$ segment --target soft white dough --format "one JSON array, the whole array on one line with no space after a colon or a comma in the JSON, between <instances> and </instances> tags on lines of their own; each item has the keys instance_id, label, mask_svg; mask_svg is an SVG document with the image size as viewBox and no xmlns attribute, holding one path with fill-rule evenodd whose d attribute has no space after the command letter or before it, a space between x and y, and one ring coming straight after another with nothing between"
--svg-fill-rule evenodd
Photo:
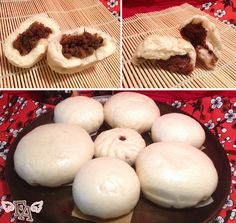
<instances>
[{"instance_id":1,"label":"soft white dough","mask_svg":"<svg viewBox=\"0 0 236 223\"><path fill-rule=\"evenodd\" d=\"M118 217L122 215L127 214L135 207L138 201L140 193L140 184L137 176L133 168L132 168L126 163L116 158L106 157L101 157L103 158L98 158L88 161L79 171L75 178L72 188L73 197L76 204L80 211L85 214L95 216L103 219L112 218Z\"/></svg>"},{"instance_id":2,"label":"soft white dough","mask_svg":"<svg viewBox=\"0 0 236 223\"><path fill-rule=\"evenodd\" d=\"M152 139L155 142L173 142L186 143L198 148L200 148L203 144L205 140L205 132L201 125L194 119L189 116L179 113L170 113L164 115L160 117L153 123L151 131Z\"/></svg>"},{"instance_id":3,"label":"soft white dough","mask_svg":"<svg viewBox=\"0 0 236 223\"><path fill-rule=\"evenodd\" d=\"M213 163L207 155L198 149L190 145L178 143L177 144L160 142L162 143L155 143L150 145L140 152L135 162L136 169L141 185L141 189L145 197L156 204L166 207L183 208L192 207L196 205L200 202L208 199L216 189L218 181L218 175Z\"/></svg>"},{"instance_id":4,"label":"soft white dough","mask_svg":"<svg viewBox=\"0 0 236 223\"><path fill-rule=\"evenodd\" d=\"M99 135L97 137L94 143L95 145L95 156L97 157L101 157L105 156L114 157L118 158L126 162L131 165L133 165L139 152L144 148L145 148L146 144L144 140L140 134L134 130L133 129L121 128L116 128L105 131L104 131Z\"/></svg>"},{"instance_id":5,"label":"soft white dough","mask_svg":"<svg viewBox=\"0 0 236 223\"><path fill-rule=\"evenodd\" d=\"M54 121L57 123L65 123L76 124L83 128L89 133L91 133L97 131L98 129L102 124L104 120L104 118L103 107L101 103L92 98L87 97L83 96L78 96L74 97L71 97L64 100L55 106L54 113Z\"/></svg>"},{"instance_id":6,"label":"soft white dough","mask_svg":"<svg viewBox=\"0 0 236 223\"><path fill-rule=\"evenodd\" d=\"M138 45L135 51L132 61L134 64L138 64L143 62L146 60L155 60L159 59L166 60L170 58L171 56L182 55L189 55L190 59L190 63L194 65L195 67L196 57L196 53L194 47L187 41L181 38L177 38L172 36L151 35L144 39L144 41Z\"/></svg>"},{"instance_id":7,"label":"soft white dough","mask_svg":"<svg viewBox=\"0 0 236 223\"><path fill-rule=\"evenodd\" d=\"M76 174L82 165L93 157L94 153L94 144L91 138L86 131L77 125L67 124L63 124L50 124L39 126L24 136L18 144L14 156L14 163L17 174L27 182L32 185L38 185L51 187L55 187L72 182Z\"/></svg>"},{"instance_id":8,"label":"soft white dough","mask_svg":"<svg viewBox=\"0 0 236 223\"><path fill-rule=\"evenodd\" d=\"M35 16L31 17L22 23L21 23L19 27L7 37L4 43L4 53L10 63L18 67L24 68L28 68L32 66L44 57L46 53L48 45L48 42L56 35L60 33L60 28L59 26L54 20L49 18L46 14L42 14ZM52 31L52 32L47 39L40 39L35 48L30 51L27 55L22 56L18 50L13 47L13 43L14 41L18 36L20 34L27 30L32 23L35 23L33 22L38 22L44 24L44 26L49 27Z\"/></svg>"},{"instance_id":9,"label":"soft white dough","mask_svg":"<svg viewBox=\"0 0 236 223\"><path fill-rule=\"evenodd\" d=\"M50 42L48 47L47 58L48 63L52 70L53 70L59 73L66 74L70 74L78 72L83 70L94 65L98 62L110 56L115 53L116 49L116 41L114 38L98 29L87 27L79 27L79 28L72 30L67 31L59 35L58 35L51 41ZM103 45L96 50L95 50L93 54L83 59L77 58L78 57L73 57L69 59L65 57L62 53L62 46L60 42L62 35L67 34L76 35L80 35L84 33L84 31L88 32L92 34L96 34L96 33L101 37L103 38Z\"/></svg>"},{"instance_id":10,"label":"soft white dough","mask_svg":"<svg viewBox=\"0 0 236 223\"><path fill-rule=\"evenodd\" d=\"M142 94L137 93L133 92L121 92L123 93L118 93L110 97L109 100L105 103L104 108L105 121L112 127L129 128L133 129L140 133L150 130L153 123L160 115L160 111L158 107L152 99Z\"/></svg>"}]
</instances>

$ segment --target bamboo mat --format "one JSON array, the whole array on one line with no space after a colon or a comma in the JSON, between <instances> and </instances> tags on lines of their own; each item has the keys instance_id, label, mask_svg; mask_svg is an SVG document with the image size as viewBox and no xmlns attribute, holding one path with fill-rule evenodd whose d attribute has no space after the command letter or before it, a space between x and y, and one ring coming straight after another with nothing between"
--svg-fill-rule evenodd
<instances>
[{"instance_id":1,"label":"bamboo mat","mask_svg":"<svg viewBox=\"0 0 236 223\"><path fill-rule=\"evenodd\" d=\"M236 30L219 21L196 8L188 4L183 4L183 5L167 9L163 11L142 14L138 14L132 17L123 20L123 77L122 81L125 88L236 88L236 44L235 40L236 34ZM131 63L131 59L137 45L142 42L145 37L154 34L180 36L178 29L180 24L184 22L187 19L196 14L204 15L208 17L217 27L219 29L224 46L220 60L215 70L213 71L206 70L201 64L197 64L193 73L188 76L169 72L164 70L150 62L145 63L141 65L136 66Z\"/></svg>"},{"instance_id":2,"label":"bamboo mat","mask_svg":"<svg viewBox=\"0 0 236 223\"><path fill-rule=\"evenodd\" d=\"M120 86L120 54L119 50L120 36L120 24L106 8L102 3L97 0L0 0L0 45L0 87L3 88L116 88ZM47 15L58 22L62 31L75 28L79 26L90 26L100 29L114 37L117 41L117 50L115 54L101 62L99 62L96 66L76 74L66 75L56 73L50 69L46 62L46 57L30 69L23 69L12 66L7 60L3 53L3 42L6 37L19 26L19 24L31 16L40 13L47 13Z\"/></svg>"}]
</instances>

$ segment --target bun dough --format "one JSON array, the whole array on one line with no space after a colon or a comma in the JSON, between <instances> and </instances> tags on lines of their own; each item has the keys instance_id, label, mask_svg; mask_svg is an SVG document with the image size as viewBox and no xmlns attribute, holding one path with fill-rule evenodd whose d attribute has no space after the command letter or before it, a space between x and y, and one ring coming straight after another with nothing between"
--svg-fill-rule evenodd
<instances>
[{"instance_id":1,"label":"bun dough","mask_svg":"<svg viewBox=\"0 0 236 223\"><path fill-rule=\"evenodd\" d=\"M27 68L31 67L44 57L46 53L48 45L48 41L50 41L53 37L59 33L60 33L60 28L58 24L53 20L49 18L48 18L46 14L41 14L43 15L38 15L30 18L25 21L22 23L20 25L14 32L9 35L5 41L4 46L4 53L7 58L9 62L15 66L23 68ZM22 56L18 50L13 47L13 43L14 41L18 36L20 34L27 30L32 23L35 23L33 22L38 22L43 24L44 26L49 27L52 31L52 32L47 39L40 39L38 43L35 48L34 48L26 55Z\"/></svg>"},{"instance_id":2,"label":"bun dough","mask_svg":"<svg viewBox=\"0 0 236 223\"><path fill-rule=\"evenodd\" d=\"M60 124L46 124L48 125L43 125L36 128L23 137L18 144L14 156L14 163L17 174L27 182L32 185L38 185L50 187L55 187L72 182L81 165L93 157L94 151L94 144L87 132L83 129L76 125Z\"/></svg>"},{"instance_id":3,"label":"bun dough","mask_svg":"<svg viewBox=\"0 0 236 223\"><path fill-rule=\"evenodd\" d=\"M138 64L145 61L146 60L166 60L170 58L171 56L182 55L186 55L188 54L190 58L190 63L194 65L195 68L196 57L196 53L194 47L187 41L181 38L171 37L173 36L166 36L152 35L150 36L149 36L137 47L133 57L132 63L133 62L134 64Z\"/></svg>"},{"instance_id":4,"label":"bun dough","mask_svg":"<svg viewBox=\"0 0 236 223\"><path fill-rule=\"evenodd\" d=\"M97 157L101 157L105 156L114 157L118 158L126 162L131 165L133 165L139 152L146 146L145 142L141 135L135 131L131 129L119 128L115 128L103 132L99 135L97 137L94 143L95 143L95 156Z\"/></svg>"},{"instance_id":5,"label":"bun dough","mask_svg":"<svg viewBox=\"0 0 236 223\"><path fill-rule=\"evenodd\" d=\"M52 70L53 70L59 73L66 74L70 74L78 72L83 70L96 64L97 62L102 60L110 56L115 53L116 47L116 42L114 38L103 32L94 28L82 27L76 29L67 31L61 34L56 36L50 43L48 49L47 55L47 59L48 63ZM88 32L92 34L96 34L96 33L101 37L103 38L103 46L100 47L96 50L95 50L93 54L83 59L82 59L75 57L68 59L62 54L62 46L60 42L62 35L67 34L76 35L80 35L84 33L84 31Z\"/></svg>"},{"instance_id":6,"label":"bun dough","mask_svg":"<svg viewBox=\"0 0 236 223\"><path fill-rule=\"evenodd\" d=\"M214 23L211 22L207 17L198 15L195 15L184 23L180 28L182 29L183 28L188 24L192 23L193 24L199 24L201 23L203 27L207 32L206 40L206 44L209 49L212 50L215 55L219 60L220 56L220 50L222 50L222 43L219 32L218 31ZM215 67L216 63L212 64L212 54L209 54L208 50L204 48L201 48L201 49L197 51L197 55L200 60L204 62L207 67L211 69Z\"/></svg>"},{"instance_id":7,"label":"bun dough","mask_svg":"<svg viewBox=\"0 0 236 223\"><path fill-rule=\"evenodd\" d=\"M189 116L183 114L177 113L170 113L164 115L160 117L153 123L151 131L152 139L155 142L173 142L186 143L198 148L200 148L203 144L205 140L205 132L201 125L194 119Z\"/></svg>"},{"instance_id":8,"label":"bun dough","mask_svg":"<svg viewBox=\"0 0 236 223\"><path fill-rule=\"evenodd\" d=\"M137 176L134 170L126 163L118 159L109 157L101 157L103 158L98 158L88 161L80 170L76 176L72 187L73 197L76 204L80 211L85 214L95 216L103 219L110 218L114 218L129 213L136 205L138 201L140 193L140 184Z\"/></svg>"},{"instance_id":9,"label":"bun dough","mask_svg":"<svg viewBox=\"0 0 236 223\"><path fill-rule=\"evenodd\" d=\"M75 97L71 97L64 100L55 106L54 113L54 121L57 123L63 123L76 124L83 128L89 133L91 133L97 131L98 129L102 124L104 120L103 107L101 103L92 98L87 97L83 96L77 96Z\"/></svg>"},{"instance_id":10,"label":"bun dough","mask_svg":"<svg viewBox=\"0 0 236 223\"><path fill-rule=\"evenodd\" d=\"M132 92L124 92L113 95L105 104L104 109L105 121L112 127L129 128L133 129L140 133L146 132L151 129L152 123L160 116L160 112L158 107L152 99L144 95L138 93Z\"/></svg>"},{"instance_id":11,"label":"bun dough","mask_svg":"<svg viewBox=\"0 0 236 223\"><path fill-rule=\"evenodd\" d=\"M182 208L193 207L203 200L207 200L213 193L217 187L218 179L217 172L211 160L201 151L195 148L190 145L184 144L160 143L155 143L150 145L140 152L136 160L136 169L141 185L142 191L145 197L156 204L166 207Z\"/></svg>"}]
</instances>

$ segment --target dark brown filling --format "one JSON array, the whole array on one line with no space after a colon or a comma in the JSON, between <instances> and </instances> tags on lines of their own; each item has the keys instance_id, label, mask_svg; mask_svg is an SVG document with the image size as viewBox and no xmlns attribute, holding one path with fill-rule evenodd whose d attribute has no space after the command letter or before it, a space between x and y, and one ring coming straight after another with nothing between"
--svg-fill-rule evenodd
<instances>
[{"instance_id":1,"label":"dark brown filling","mask_svg":"<svg viewBox=\"0 0 236 223\"><path fill-rule=\"evenodd\" d=\"M41 23L37 22L33 22L27 30L20 34L18 36L13 43L13 47L19 51L22 56L27 55L31 50L35 48L39 40L43 38L48 38L48 37L50 33L51 35L52 31L50 28L46 27Z\"/></svg>"},{"instance_id":2,"label":"dark brown filling","mask_svg":"<svg viewBox=\"0 0 236 223\"><path fill-rule=\"evenodd\" d=\"M203 26L202 27L202 23L194 24L190 23L183 27L180 32L182 36L185 38L189 39L193 46L195 47L199 45L200 45L204 46L206 43L207 32Z\"/></svg>"},{"instance_id":3,"label":"dark brown filling","mask_svg":"<svg viewBox=\"0 0 236 223\"><path fill-rule=\"evenodd\" d=\"M64 34L61 39L60 43L62 46L62 54L68 59L72 57L76 57L82 59L93 54L95 50L102 46L103 42L103 38L98 36L97 34L91 34L85 31L82 35L68 35Z\"/></svg>"},{"instance_id":4,"label":"dark brown filling","mask_svg":"<svg viewBox=\"0 0 236 223\"><path fill-rule=\"evenodd\" d=\"M205 29L202 25L202 23L194 24L190 23L183 27L180 32L182 36L190 41L191 43L195 48L197 52L201 49L205 49L208 50L209 56L210 54L212 58L211 62L211 65L215 65L218 59L211 49L210 51L208 46L206 44L207 31Z\"/></svg>"},{"instance_id":5,"label":"dark brown filling","mask_svg":"<svg viewBox=\"0 0 236 223\"><path fill-rule=\"evenodd\" d=\"M190 59L189 55L178 55L174 56L171 56L169 59L165 60L157 60L157 63L163 68L172 72L187 74L191 73L192 72L194 68L193 64L189 63L191 62L191 57Z\"/></svg>"},{"instance_id":6,"label":"dark brown filling","mask_svg":"<svg viewBox=\"0 0 236 223\"><path fill-rule=\"evenodd\" d=\"M122 136L121 137L120 135L119 140L124 141L126 140L126 137Z\"/></svg>"}]
</instances>

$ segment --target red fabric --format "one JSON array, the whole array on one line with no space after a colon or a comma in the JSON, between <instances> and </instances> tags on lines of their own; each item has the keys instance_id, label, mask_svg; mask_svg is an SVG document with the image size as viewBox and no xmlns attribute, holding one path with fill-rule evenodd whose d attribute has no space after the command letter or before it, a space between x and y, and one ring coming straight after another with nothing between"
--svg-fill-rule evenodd
<instances>
[{"instance_id":1,"label":"red fabric","mask_svg":"<svg viewBox=\"0 0 236 223\"><path fill-rule=\"evenodd\" d=\"M180 5L186 3L186 2L194 6L197 6L203 3L207 2L207 0L190 0L186 1L182 0L174 0L176 1L168 0L164 0L166 1L160 0L153 0L149 1L143 0L123 0L122 15L123 18L129 17L133 15L138 13L142 13L156 11L160 11L167 8Z\"/></svg>"},{"instance_id":2,"label":"red fabric","mask_svg":"<svg viewBox=\"0 0 236 223\"><path fill-rule=\"evenodd\" d=\"M214 222L221 223L231 223L236 222L236 92L219 92L189 91L185 92L179 91L143 91L142 93L147 95L155 99L163 101L168 101L169 104L178 108L186 112L194 117L204 124L214 133L221 143L224 148L228 153L231 164L232 178L232 190L224 206ZM23 93L27 98L20 97L9 92L0 93L0 200L10 200L10 195L4 177L4 169L6 157L11 144L19 132L34 119L48 110L53 109L53 105L43 103L32 100L31 92ZM4 212L0 204L0 223L4 223L15 222L12 212L8 214ZM84 95L93 96L105 92L98 92L85 91L81 92L76 92ZM37 93L42 95L44 94L39 92ZM37 98L41 98L39 94ZM107 93L112 93L108 91Z\"/></svg>"},{"instance_id":3,"label":"red fabric","mask_svg":"<svg viewBox=\"0 0 236 223\"><path fill-rule=\"evenodd\" d=\"M101 1L104 5L104 6L108 8L108 10L110 10L115 17L119 18L120 14L120 0L100 0L100 3Z\"/></svg>"},{"instance_id":4,"label":"red fabric","mask_svg":"<svg viewBox=\"0 0 236 223\"><path fill-rule=\"evenodd\" d=\"M216 1L196 0L187 0L189 1L179 0L174 1L168 0L167 1L157 0L148 1L142 0L138 0L132 1L128 0L124 0L123 3L123 9L122 14L123 18L129 17L135 15L133 14L149 12L158 11L165 9L169 7L180 5L187 2L188 3L202 10L216 18L233 27L236 28L236 0L221 0Z\"/></svg>"}]
</instances>

